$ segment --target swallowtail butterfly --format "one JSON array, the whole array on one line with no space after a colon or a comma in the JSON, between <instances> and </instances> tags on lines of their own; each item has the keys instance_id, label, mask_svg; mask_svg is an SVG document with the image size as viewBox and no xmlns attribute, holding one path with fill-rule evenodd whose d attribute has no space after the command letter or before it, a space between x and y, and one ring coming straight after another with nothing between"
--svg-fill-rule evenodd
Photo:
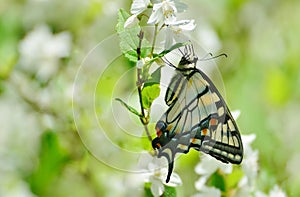
<instances>
[{"instance_id":1,"label":"swallowtail butterfly","mask_svg":"<svg viewBox=\"0 0 300 197\"><path fill-rule=\"evenodd\" d=\"M190 44L178 49L182 56L178 65L173 65L167 58L163 58L166 64L175 68L176 73L171 80L166 92L165 98L165 102L169 107L156 124L157 137L152 142L153 149L157 149L158 157L164 157L168 160L169 166L166 182L169 182L173 170L174 160L176 153L189 153L190 147L208 154L225 163L240 164L243 158L243 147L240 134L237 125L230 112L224 100L212 82L205 73L195 67L199 58L194 54L193 46Z\"/></svg>"}]
</instances>

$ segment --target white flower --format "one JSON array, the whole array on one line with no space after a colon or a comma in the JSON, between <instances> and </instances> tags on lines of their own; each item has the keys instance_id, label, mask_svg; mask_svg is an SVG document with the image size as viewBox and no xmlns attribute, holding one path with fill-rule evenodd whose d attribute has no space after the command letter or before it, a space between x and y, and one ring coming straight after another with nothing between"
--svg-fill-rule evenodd
<instances>
[{"instance_id":1,"label":"white flower","mask_svg":"<svg viewBox=\"0 0 300 197\"><path fill-rule=\"evenodd\" d=\"M177 173L173 172L168 183L165 183L168 171L166 162L161 157L160 159L149 154L142 154L140 159L139 160L139 166L145 170L147 171L143 174L145 182L151 182L151 191L154 196L160 196L163 194L164 190L164 185L168 185L169 186L174 187L182 185L182 181Z\"/></svg>"},{"instance_id":2,"label":"white flower","mask_svg":"<svg viewBox=\"0 0 300 197\"><path fill-rule=\"evenodd\" d=\"M23 39L20 43L19 48L20 56L20 60L19 65L25 70L33 74L35 74L38 79L45 81L55 74L58 68L60 58L68 57L70 53L71 47L71 36L68 32L64 32L54 35L53 35L48 26L44 25L38 26Z\"/></svg>"},{"instance_id":3,"label":"white flower","mask_svg":"<svg viewBox=\"0 0 300 197\"><path fill-rule=\"evenodd\" d=\"M151 193L155 196L161 196L164 192L164 186L161 179L159 177L151 175L149 180L152 184L151 185Z\"/></svg>"},{"instance_id":4,"label":"white flower","mask_svg":"<svg viewBox=\"0 0 300 197\"><path fill-rule=\"evenodd\" d=\"M272 197L285 197L288 196L284 193L286 192L284 192L280 189L278 185L275 185L271 191L269 192L269 196Z\"/></svg>"},{"instance_id":5,"label":"white flower","mask_svg":"<svg viewBox=\"0 0 300 197\"><path fill-rule=\"evenodd\" d=\"M149 4L150 4L150 0L133 0L133 2L131 6L131 10L130 10L132 14L137 16L137 15L141 13L145 10L146 10Z\"/></svg>"},{"instance_id":6,"label":"white flower","mask_svg":"<svg viewBox=\"0 0 300 197\"><path fill-rule=\"evenodd\" d=\"M250 186L252 185L255 180L257 176L258 168L258 152L257 150L253 150L251 146L251 143L255 140L256 136L255 134L252 134L248 135L241 135L244 147L244 156L242 164L242 168L245 173L246 178L247 176L247 181Z\"/></svg>"},{"instance_id":7,"label":"white flower","mask_svg":"<svg viewBox=\"0 0 300 197\"><path fill-rule=\"evenodd\" d=\"M161 22L168 25L169 24L176 21L176 13L179 13L185 11L187 7L187 5L183 3L178 0L163 0L159 3L155 3L153 6L153 10L151 15L148 21L148 24L157 24Z\"/></svg>"},{"instance_id":8,"label":"white flower","mask_svg":"<svg viewBox=\"0 0 300 197\"><path fill-rule=\"evenodd\" d=\"M194 22L196 21L192 20L181 20L179 21L175 21L169 24L166 30L165 46L165 49L169 49L173 44L173 40L174 41L177 43L181 43L186 42L190 39L183 34L183 32L193 30L196 26Z\"/></svg>"},{"instance_id":9,"label":"white flower","mask_svg":"<svg viewBox=\"0 0 300 197\"><path fill-rule=\"evenodd\" d=\"M226 164L210 156L206 155L202 155L201 160L201 162L197 165L195 169L196 173L201 175L201 176L197 182L196 180L195 187L196 189L201 192L193 196L201 197L204 196L212 196L210 197L217 196L215 197L221 196L221 194L220 190L214 187L209 187L205 185L206 181L208 180L211 175L219 169L220 170L226 174L230 174L232 171L232 165L230 164Z\"/></svg>"},{"instance_id":10,"label":"white flower","mask_svg":"<svg viewBox=\"0 0 300 197\"><path fill-rule=\"evenodd\" d=\"M205 176L206 177L201 177L195 184L196 189L201 192L194 195L192 196L195 197L216 197L221 196L221 191L218 189L214 187L209 187L205 185L206 181L207 181L207 177Z\"/></svg>"},{"instance_id":11,"label":"white flower","mask_svg":"<svg viewBox=\"0 0 300 197\"><path fill-rule=\"evenodd\" d=\"M256 197L268 197L266 194L260 191L256 191L254 195ZM250 195L250 193L247 194Z\"/></svg>"},{"instance_id":12,"label":"white flower","mask_svg":"<svg viewBox=\"0 0 300 197\"><path fill-rule=\"evenodd\" d=\"M278 185L275 185L269 193L269 195L266 194L260 191L256 191L255 193L255 197L285 197L287 196L284 191L281 190Z\"/></svg>"},{"instance_id":13,"label":"white flower","mask_svg":"<svg viewBox=\"0 0 300 197\"><path fill-rule=\"evenodd\" d=\"M131 10L130 11L133 15L131 16L125 21L124 28L129 28L134 26L138 24L139 20L138 20L137 16L145 10L146 10L149 4L150 4L150 0L134 0L131 6Z\"/></svg>"},{"instance_id":14,"label":"white flower","mask_svg":"<svg viewBox=\"0 0 300 197\"><path fill-rule=\"evenodd\" d=\"M243 171L245 174L239 182L238 185L239 190L238 193L241 196L247 196L254 192L255 190L255 181L257 176L258 168L258 152L257 150L253 150L251 146L251 143L255 140L256 136L255 134L252 134L248 135L241 135L242 139L244 148L244 156L243 160L241 164ZM262 193L256 192L257 197L258 196L262 196Z\"/></svg>"},{"instance_id":15,"label":"white flower","mask_svg":"<svg viewBox=\"0 0 300 197\"><path fill-rule=\"evenodd\" d=\"M196 166L195 171L197 174L206 176L208 177L219 169L226 174L230 174L232 171L232 166L231 164L227 164L215 159L215 158L212 157L205 154L203 154L201 158L201 162Z\"/></svg>"},{"instance_id":16,"label":"white flower","mask_svg":"<svg viewBox=\"0 0 300 197\"><path fill-rule=\"evenodd\" d=\"M175 5L175 2L171 0L164 0L160 3L157 3L153 5L153 10L151 15L148 21L148 24L157 24L161 22L168 24L177 20L175 14L177 13L177 9Z\"/></svg>"},{"instance_id":17,"label":"white flower","mask_svg":"<svg viewBox=\"0 0 300 197\"><path fill-rule=\"evenodd\" d=\"M221 191L218 189L214 187L205 187L203 188L202 188L201 192L194 195L192 196L195 197L220 197L221 195Z\"/></svg>"}]
</instances>

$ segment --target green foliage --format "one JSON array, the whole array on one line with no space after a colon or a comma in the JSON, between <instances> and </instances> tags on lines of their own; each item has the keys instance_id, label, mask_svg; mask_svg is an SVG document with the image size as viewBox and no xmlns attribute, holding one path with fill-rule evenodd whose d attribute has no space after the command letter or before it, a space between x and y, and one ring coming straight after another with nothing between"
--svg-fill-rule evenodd
<instances>
[{"instance_id":1,"label":"green foliage","mask_svg":"<svg viewBox=\"0 0 300 197\"><path fill-rule=\"evenodd\" d=\"M143 105L145 109L149 109L151 106L154 100L158 97L160 93L160 89L159 84L153 84L151 85L145 85L142 90L142 99Z\"/></svg>"},{"instance_id":2,"label":"green foliage","mask_svg":"<svg viewBox=\"0 0 300 197\"><path fill-rule=\"evenodd\" d=\"M278 69L271 69L269 72L269 73L266 80L266 91L267 99L273 104L279 106L283 105L287 102L291 95L292 91L289 80L289 76L288 76L283 72Z\"/></svg>"},{"instance_id":3,"label":"green foliage","mask_svg":"<svg viewBox=\"0 0 300 197\"><path fill-rule=\"evenodd\" d=\"M231 174L228 174L226 178L226 187L227 189L225 190L229 190L233 188L236 188L239 182L243 176L244 174L240 168L234 168L234 169Z\"/></svg>"},{"instance_id":4,"label":"green foliage","mask_svg":"<svg viewBox=\"0 0 300 197\"><path fill-rule=\"evenodd\" d=\"M157 70L152 73L150 78L148 80L143 87L142 92L142 98L143 106L145 109L149 109L151 106L154 100L159 96L160 92L160 84L161 68L158 68Z\"/></svg>"},{"instance_id":5,"label":"green foliage","mask_svg":"<svg viewBox=\"0 0 300 197\"><path fill-rule=\"evenodd\" d=\"M33 172L28 178L28 182L30 183L31 188L33 192L39 195L43 195L49 188L50 190L51 185L55 179L60 175L62 170L64 166L68 163L69 159L65 151L61 146L58 137L55 133L51 131L47 131L42 135L41 140L40 152L38 160L38 164L36 169Z\"/></svg>"},{"instance_id":6,"label":"green foliage","mask_svg":"<svg viewBox=\"0 0 300 197\"><path fill-rule=\"evenodd\" d=\"M208 180L208 185L213 186L219 189L224 192L226 188L225 185L225 180L223 176L216 171L216 172L211 175L209 181Z\"/></svg>"},{"instance_id":7,"label":"green foliage","mask_svg":"<svg viewBox=\"0 0 300 197\"><path fill-rule=\"evenodd\" d=\"M116 98L115 100L120 102L127 110L136 115L140 117L142 117L142 115L134 108L130 106L121 99L120 98Z\"/></svg>"},{"instance_id":8,"label":"green foliage","mask_svg":"<svg viewBox=\"0 0 300 197\"><path fill-rule=\"evenodd\" d=\"M163 195L165 197L176 197L177 195L176 188L175 187L165 186L165 191Z\"/></svg>"},{"instance_id":9,"label":"green foliage","mask_svg":"<svg viewBox=\"0 0 300 197\"><path fill-rule=\"evenodd\" d=\"M144 184L144 197L153 197L153 195L151 191L151 184L153 183L148 182Z\"/></svg>"},{"instance_id":10,"label":"green foliage","mask_svg":"<svg viewBox=\"0 0 300 197\"><path fill-rule=\"evenodd\" d=\"M136 51L139 44L139 40L138 35L141 29L139 25L136 25L132 27L128 28L124 28L124 24L130 15L125 10L121 9L120 9L118 13L118 22L116 26L116 30L119 36L120 40L120 48L125 57L129 59L129 60L133 62L137 62L137 53ZM141 54L142 57L146 57L146 55L150 53L151 46L148 41L144 39L142 43Z\"/></svg>"}]
</instances>

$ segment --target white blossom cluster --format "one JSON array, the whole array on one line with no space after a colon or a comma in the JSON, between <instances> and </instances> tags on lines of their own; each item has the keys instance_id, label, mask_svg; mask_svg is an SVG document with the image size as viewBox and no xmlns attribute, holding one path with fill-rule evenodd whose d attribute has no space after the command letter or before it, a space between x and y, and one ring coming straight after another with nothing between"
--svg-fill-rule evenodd
<instances>
[{"instance_id":1,"label":"white blossom cluster","mask_svg":"<svg viewBox=\"0 0 300 197\"><path fill-rule=\"evenodd\" d=\"M69 32L63 32L56 34L52 34L48 26L43 24L35 27L20 43L19 48L20 56L20 60L19 64L21 68L28 72L28 73L36 75L37 79L41 81L46 81L50 79L56 73L59 68L59 61L61 58L65 58L70 55L71 47L71 36Z\"/></svg>"},{"instance_id":2,"label":"white blossom cluster","mask_svg":"<svg viewBox=\"0 0 300 197\"><path fill-rule=\"evenodd\" d=\"M129 28L135 25L139 22L138 16L144 13L148 9L152 9L152 12L147 22L150 25L157 25L161 27L166 27L165 48L168 49L172 45L174 41L179 42L183 42L187 39L181 34L186 31L190 31L194 29L196 25L194 20L177 20L177 14L186 11L187 5L183 3L178 0L152 0L154 1L146 0L133 0L131 7L131 14L133 15L128 18L124 25L125 28Z\"/></svg>"}]
</instances>

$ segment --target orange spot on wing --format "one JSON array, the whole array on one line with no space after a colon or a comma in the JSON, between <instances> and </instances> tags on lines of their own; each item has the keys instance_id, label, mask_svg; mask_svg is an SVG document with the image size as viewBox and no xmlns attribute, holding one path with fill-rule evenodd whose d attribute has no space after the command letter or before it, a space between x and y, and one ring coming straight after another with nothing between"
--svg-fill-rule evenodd
<instances>
[{"instance_id":1,"label":"orange spot on wing","mask_svg":"<svg viewBox=\"0 0 300 197\"><path fill-rule=\"evenodd\" d=\"M218 123L217 119L214 118L210 119L210 123L209 121L210 125L217 125Z\"/></svg>"},{"instance_id":2,"label":"orange spot on wing","mask_svg":"<svg viewBox=\"0 0 300 197\"><path fill-rule=\"evenodd\" d=\"M158 130L160 131L157 131L157 137L160 137L162 135L162 131Z\"/></svg>"},{"instance_id":3,"label":"orange spot on wing","mask_svg":"<svg viewBox=\"0 0 300 197\"><path fill-rule=\"evenodd\" d=\"M205 135L207 135L208 130L206 128L202 130L202 134Z\"/></svg>"},{"instance_id":4,"label":"orange spot on wing","mask_svg":"<svg viewBox=\"0 0 300 197\"><path fill-rule=\"evenodd\" d=\"M191 142L195 144L197 140L196 138L192 138L192 141Z\"/></svg>"},{"instance_id":5,"label":"orange spot on wing","mask_svg":"<svg viewBox=\"0 0 300 197\"><path fill-rule=\"evenodd\" d=\"M162 135L162 131L158 128L156 126L156 131L157 137L160 137Z\"/></svg>"}]
</instances>

